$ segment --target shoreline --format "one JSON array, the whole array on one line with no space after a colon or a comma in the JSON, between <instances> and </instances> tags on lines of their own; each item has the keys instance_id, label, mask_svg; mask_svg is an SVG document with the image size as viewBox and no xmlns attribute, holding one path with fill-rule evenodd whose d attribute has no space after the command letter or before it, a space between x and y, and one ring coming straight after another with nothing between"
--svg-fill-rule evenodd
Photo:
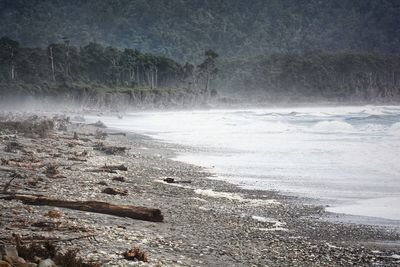
<instances>
[{"instance_id":1,"label":"shoreline","mask_svg":"<svg viewBox=\"0 0 400 267\"><path fill-rule=\"evenodd\" d=\"M268 191L273 190L277 190L282 194L298 197L304 202L308 204L320 205L325 206L327 210L335 214L341 214L341 216L346 217L346 221L351 221L357 223L362 223L373 224L378 221L378 224L389 225L396 227L400 226L400 220L393 216L388 218L376 216L374 217L375 213L369 214L367 210L361 214L357 213L352 214L351 212L343 213L333 211L338 208L345 208L353 204L357 204L359 200L345 199L338 200L338 198L327 198L316 196L308 195L303 192L303 194L290 192L283 187L276 187L276 189L270 189L264 186L264 190ZM227 174L218 170L214 169L214 163L206 159L209 155L209 151L213 151L214 147L192 147L185 138L183 144L179 144L180 147L184 147L183 151L171 159L180 161L185 163L199 165L205 164L209 172L219 172L219 177L215 174L212 179L228 182L244 189L257 189L257 183L251 183L241 182L235 175ZM164 134L162 128L158 131L153 127L149 128L149 124L139 119L137 123L131 122L136 126L128 127L129 118L134 119L137 115L140 118L141 112L127 114L128 119L119 121L111 115L103 114L97 117L92 115L88 117L91 123L97 120L102 120L113 125L115 131L133 131L138 128L140 132L150 138L153 138L159 142L165 142L171 144L175 142L182 143L177 139ZM360 201L368 200L371 202L383 199L378 197L361 198ZM139 122L143 122L146 126L142 129L150 129L148 131L142 130ZM215 109L210 112L212 113L226 110L224 109ZM144 114L155 115L152 111L148 111ZM159 121L160 116L154 115ZM231 150L225 148L228 154ZM200 160L203 155L206 160ZM302 113L302 110L297 109L296 111ZM243 112L248 111L247 109L242 109ZM202 111L194 110L194 113ZM360 109L357 105L353 107ZM219 163L215 162L217 167ZM368 108L367 105L362 107ZM168 131L172 130L167 127ZM229 178L233 176L233 180ZM309 109L314 107L307 107ZM213 158L211 155L209 158Z\"/></svg>"},{"instance_id":2,"label":"shoreline","mask_svg":"<svg viewBox=\"0 0 400 267\"><path fill-rule=\"evenodd\" d=\"M55 130L54 136L38 140L17 135L17 140L29 149L43 149L37 156L47 163L67 163L66 155L84 150L89 151L86 161L76 166L72 164L61 168L60 172L65 178L54 179L45 177L32 190L42 190L46 196L82 200L103 200L115 203L127 203L160 208L164 217L164 223L154 223L58 208L65 216L55 220L67 225L77 223L84 229L80 232L95 234L97 242L78 240L71 245L81 249L80 255L86 255L85 260L97 260L106 266L130 266L137 263L124 260L120 253L136 244L149 253L149 259L148 266L242 266L257 265L280 266L334 266L355 264L397 266L400 249L396 244L400 239L400 233L383 227L327 222L321 219L325 213L322 206L305 204L300 198L282 195L278 192L247 190L226 182L209 179L210 174L203 168L173 160L174 154L185 147L157 141L146 136L129 133L125 136L111 135L114 130L67 122L65 131ZM44 219L44 213L55 208L47 207L27 206L15 201L0 201L2 212L1 223L5 230L0 231L1 240L9 242L4 238L17 231L24 235L65 236L77 235L75 231L59 229L48 230L35 227L29 224L14 226L14 222L29 215L30 222ZM96 130L109 133L102 142L115 146L124 146L130 148L122 155L107 155L94 149ZM129 171L116 174L89 173L84 170L105 164L124 164ZM105 182L108 186L128 189L127 196L112 196L100 192L105 186L98 182ZM0 149L1 157L25 157L24 153L3 153L3 145ZM161 180L167 177L180 181L190 180L190 183L167 183ZM60 158L48 157L54 150L62 151ZM117 175L126 177L124 182L112 180ZM72 140L74 131L83 139ZM32 171L41 177L43 169ZM389 240L395 245L387 246ZM372 245L364 246L369 241ZM379 241L385 245L375 244Z\"/></svg>"},{"instance_id":3,"label":"shoreline","mask_svg":"<svg viewBox=\"0 0 400 267\"><path fill-rule=\"evenodd\" d=\"M160 112L183 111L193 110L197 111L243 109L276 109L299 108L333 107L342 106L349 107L372 106L398 106L400 103L400 99L385 99L365 100L355 100L349 101L325 98L320 98L312 99L308 98L296 101L284 99L275 101L247 101L241 97L235 98L233 96L221 94L220 98L212 99L194 104L182 104L158 105L154 103L145 103L127 104L124 99L119 99L109 103L95 104L93 99L87 102L74 99L67 100L49 96L40 97L34 96L26 96L26 99L22 101L16 97L8 99L5 96L0 103L3 111L14 112L18 112L18 110L14 109L16 105L24 105L25 109L37 113L48 114L50 110L61 110L70 114L74 113L78 114L82 113L96 115L100 113L114 114L118 115L131 112ZM224 102L223 99L232 97L235 101L231 103ZM56 111L54 114L60 113ZM119 109L115 108L117 105ZM98 100L97 102L103 102Z\"/></svg>"}]
</instances>

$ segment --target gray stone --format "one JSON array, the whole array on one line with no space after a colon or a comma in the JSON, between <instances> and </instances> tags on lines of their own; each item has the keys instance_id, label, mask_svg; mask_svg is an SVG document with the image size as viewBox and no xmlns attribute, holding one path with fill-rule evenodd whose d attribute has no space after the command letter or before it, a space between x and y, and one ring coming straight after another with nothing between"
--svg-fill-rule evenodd
<instances>
[{"instance_id":1,"label":"gray stone","mask_svg":"<svg viewBox=\"0 0 400 267\"><path fill-rule=\"evenodd\" d=\"M54 267L58 266L50 259L47 259L42 261L41 261L38 266L39 267Z\"/></svg>"},{"instance_id":2,"label":"gray stone","mask_svg":"<svg viewBox=\"0 0 400 267\"><path fill-rule=\"evenodd\" d=\"M4 254L10 258L10 259L14 260L19 258L18 253L18 252L15 246L9 245L5 245L4 250Z\"/></svg>"}]
</instances>

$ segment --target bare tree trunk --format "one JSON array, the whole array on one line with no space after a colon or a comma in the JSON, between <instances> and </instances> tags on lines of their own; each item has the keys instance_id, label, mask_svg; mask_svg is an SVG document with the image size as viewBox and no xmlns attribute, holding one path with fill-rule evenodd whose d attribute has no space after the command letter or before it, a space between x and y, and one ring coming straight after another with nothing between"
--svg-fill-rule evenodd
<instances>
[{"instance_id":1,"label":"bare tree trunk","mask_svg":"<svg viewBox=\"0 0 400 267\"><path fill-rule=\"evenodd\" d=\"M11 67L10 65L11 71L10 69L11 73L11 80L14 81L15 77L15 73L14 58L14 53L12 50L11 55Z\"/></svg>"},{"instance_id":2,"label":"bare tree trunk","mask_svg":"<svg viewBox=\"0 0 400 267\"><path fill-rule=\"evenodd\" d=\"M66 58L66 67L65 72L66 70L66 76L68 77L70 73L70 69L69 56L69 40L66 45L67 45Z\"/></svg>"},{"instance_id":3,"label":"bare tree trunk","mask_svg":"<svg viewBox=\"0 0 400 267\"><path fill-rule=\"evenodd\" d=\"M147 81L147 85L150 85L151 84L149 71L146 71L145 76L146 74Z\"/></svg>"},{"instance_id":4,"label":"bare tree trunk","mask_svg":"<svg viewBox=\"0 0 400 267\"><path fill-rule=\"evenodd\" d=\"M155 88L154 87L154 70L155 69L151 68L151 89Z\"/></svg>"},{"instance_id":5,"label":"bare tree trunk","mask_svg":"<svg viewBox=\"0 0 400 267\"><path fill-rule=\"evenodd\" d=\"M139 66L137 66L136 69L136 81L139 86L140 86L140 79L139 70Z\"/></svg>"},{"instance_id":6,"label":"bare tree trunk","mask_svg":"<svg viewBox=\"0 0 400 267\"><path fill-rule=\"evenodd\" d=\"M155 67L155 86L157 89L158 85L158 69L159 68Z\"/></svg>"},{"instance_id":7,"label":"bare tree trunk","mask_svg":"<svg viewBox=\"0 0 400 267\"><path fill-rule=\"evenodd\" d=\"M207 74L206 85L205 92L208 92L210 81L210 76L208 72Z\"/></svg>"},{"instance_id":8,"label":"bare tree trunk","mask_svg":"<svg viewBox=\"0 0 400 267\"><path fill-rule=\"evenodd\" d=\"M127 205L119 205L96 201L73 201L54 199L48 198L44 196L22 195L16 194L3 197L1 199L8 200L18 200L28 205L49 206L65 208L76 210L98 213L107 214L116 216L121 217L125 217L142 220L148 221L159 222L163 222L163 216L160 210L158 209L137 206Z\"/></svg>"},{"instance_id":9,"label":"bare tree trunk","mask_svg":"<svg viewBox=\"0 0 400 267\"><path fill-rule=\"evenodd\" d=\"M51 45L49 49L50 53L51 69L52 73L52 77L53 81L56 81L55 75L55 71L54 62L53 49Z\"/></svg>"},{"instance_id":10,"label":"bare tree trunk","mask_svg":"<svg viewBox=\"0 0 400 267\"><path fill-rule=\"evenodd\" d=\"M11 80L14 81L15 77L15 69L13 61L11 64Z\"/></svg>"},{"instance_id":11,"label":"bare tree trunk","mask_svg":"<svg viewBox=\"0 0 400 267\"><path fill-rule=\"evenodd\" d=\"M132 83L134 79L135 75L135 70L133 69L131 69L130 72L129 82Z\"/></svg>"}]
</instances>

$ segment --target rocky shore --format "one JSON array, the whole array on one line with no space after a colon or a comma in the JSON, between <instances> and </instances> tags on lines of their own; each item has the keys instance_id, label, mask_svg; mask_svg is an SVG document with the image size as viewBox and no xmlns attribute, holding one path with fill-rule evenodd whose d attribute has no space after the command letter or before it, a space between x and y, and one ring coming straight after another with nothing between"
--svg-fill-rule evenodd
<instances>
[{"instance_id":1,"label":"rocky shore","mask_svg":"<svg viewBox=\"0 0 400 267\"><path fill-rule=\"evenodd\" d=\"M400 235L397 229L385 227L333 222L324 219L327 214L321 206L307 204L300 199L283 195L273 191L249 191L221 181L209 179L212 175L201 168L172 160L174 153L188 148L159 142L143 136L109 131L100 123L89 125L82 123L72 123L68 117L60 116L49 118L34 116L3 114L0 118L0 237L2 260L0 266L104 266L400 266ZM5 199L16 194L35 196L67 201L101 201L118 205L131 205L159 209L163 216L163 222L154 222L73 209L50 206L27 205L17 200Z\"/></svg>"}]
</instances>

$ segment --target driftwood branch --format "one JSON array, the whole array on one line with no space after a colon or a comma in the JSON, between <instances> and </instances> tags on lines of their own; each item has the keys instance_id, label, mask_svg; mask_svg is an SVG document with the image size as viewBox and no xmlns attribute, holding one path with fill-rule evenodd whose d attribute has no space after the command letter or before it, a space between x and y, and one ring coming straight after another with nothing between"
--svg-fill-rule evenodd
<instances>
[{"instance_id":1,"label":"driftwood branch","mask_svg":"<svg viewBox=\"0 0 400 267\"><path fill-rule=\"evenodd\" d=\"M104 143L97 143L96 145L95 143L94 149L97 150L101 151L107 154L112 154L112 155L124 153L128 148L126 147L111 146L103 144Z\"/></svg>"},{"instance_id":2,"label":"driftwood branch","mask_svg":"<svg viewBox=\"0 0 400 267\"><path fill-rule=\"evenodd\" d=\"M7 182L3 188L3 192L5 193L9 190L8 189L13 181L13 180L17 178L15 175L14 177L13 177Z\"/></svg>"},{"instance_id":3,"label":"driftwood branch","mask_svg":"<svg viewBox=\"0 0 400 267\"><path fill-rule=\"evenodd\" d=\"M91 240L91 239L95 240L96 235L92 234L91 235L87 235L75 237L65 239L57 238L49 238L43 237L41 240L40 237L36 237L28 239L23 239L22 237L18 236L18 238L16 234L13 234L14 237L17 237L20 243L35 243L58 242L71 242L77 240L86 239Z\"/></svg>"},{"instance_id":4,"label":"driftwood branch","mask_svg":"<svg viewBox=\"0 0 400 267\"><path fill-rule=\"evenodd\" d=\"M121 164L122 165L105 165L100 168L100 169L109 170L114 170L127 171L128 169L125 165Z\"/></svg>"},{"instance_id":5,"label":"driftwood branch","mask_svg":"<svg viewBox=\"0 0 400 267\"><path fill-rule=\"evenodd\" d=\"M98 169L91 169L86 171L91 172L96 172L101 173L105 172L110 173L117 173L117 169L119 171L127 171L128 169L125 165L121 164L122 165L105 165L101 167Z\"/></svg>"},{"instance_id":6,"label":"driftwood branch","mask_svg":"<svg viewBox=\"0 0 400 267\"><path fill-rule=\"evenodd\" d=\"M0 167L0 171L14 173L15 172L15 168L6 168Z\"/></svg>"},{"instance_id":7,"label":"driftwood branch","mask_svg":"<svg viewBox=\"0 0 400 267\"><path fill-rule=\"evenodd\" d=\"M119 205L96 201L72 201L53 199L42 196L38 196L17 194L11 194L0 198L7 200L18 200L28 205L51 206L71 209L104 214L112 215L120 217L125 217L142 220L148 221L159 222L163 222L163 216L159 209L151 208L129 205Z\"/></svg>"}]
</instances>

